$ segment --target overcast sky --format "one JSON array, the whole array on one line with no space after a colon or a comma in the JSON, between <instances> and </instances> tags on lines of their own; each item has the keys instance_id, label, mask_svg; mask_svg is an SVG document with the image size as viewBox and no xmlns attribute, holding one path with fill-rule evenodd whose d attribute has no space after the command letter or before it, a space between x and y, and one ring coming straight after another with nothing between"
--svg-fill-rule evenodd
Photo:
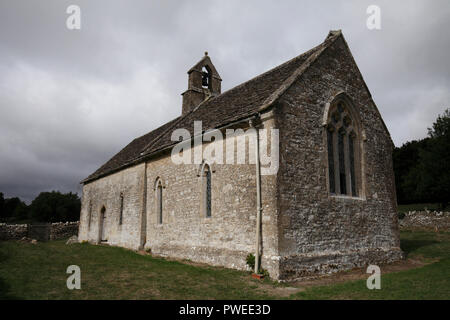
<instances>
[{"instance_id":1,"label":"overcast sky","mask_svg":"<svg viewBox=\"0 0 450 320\"><path fill-rule=\"evenodd\" d=\"M91 173L133 139L178 116L181 112L181 94L187 87L187 72L207 51L221 76L223 91L251 78L321 43L330 29L342 29L347 41L396 145L426 136L427 130L437 116L450 106L450 38L449 34L450 4L448 0L436 1L298 1L229 1L158 1L2 0L0 6L0 189L7 197L18 196L30 202L39 192L53 190L82 192L78 182ZM66 28L67 6L75 4L81 8L81 30L70 30ZM366 8L373 3L381 8L381 30L368 30Z\"/></svg>"}]
</instances>

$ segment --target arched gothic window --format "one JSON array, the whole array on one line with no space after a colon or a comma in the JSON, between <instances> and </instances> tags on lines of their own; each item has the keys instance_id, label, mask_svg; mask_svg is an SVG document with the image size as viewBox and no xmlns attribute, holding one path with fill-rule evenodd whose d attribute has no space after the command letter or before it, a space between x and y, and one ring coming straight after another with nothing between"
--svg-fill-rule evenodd
<instances>
[{"instance_id":1,"label":"arched gothic window","mask_svg":"<svg viewBox=\"0 0 450 320\"><path fill-rule=\"evenodd\" d=\"M107 233L106 228L107 224L106 215L106 209L104 205L103 205L100 211L99 227L100 229L99 235L100 237L100 242L104 242L107 241Z\"/></svg>"},{"instance_id":2,"label":"arched gothic window","mask_svg":"<svg viewBox=\"0 0 450 320\"><path fill-rule=\"evenodd\" d=\"M88 231L90 230L92 217L92 202L90 199L89 203L88 216Z\"/></svg>"},{"instance_id":3,"label":"arched gothic window","mask_svg":"<svg viewBox=\"0 0 450 320\"><path fill-rule=\"evenodd\" d=\"M163 223L163 186L162 182L160 178L159 177L156 181L155 185L156 199L156 213L158 218L158 223L161 224Z\"/></svg>"},{"instance_id":4,"label":"arched gothic window","mask_svg":"<svg viewBox=\"0 0 450 320\"><path fill-rule=\"evenodd\" d=\"M361 183L360 142L359 124L355 116L352 115L350 104L343 99L338 99L329 107L326 128L327 151L328 155L328 174L329 190L331 194L352 196L357 197L361 195Z\"/></svg>"},{"instance_id":5,"label":"arched gothic window","mask_svg":"<svg viewBox=\"0 0 450 320\"><path fill-rule=\"evenodd\" d=\"M205 163L204 162L201 174L202 184L202 210L205 217L211 217L211 188L212 184L211 179L211 169L209 165Z\"/></svg>"},{"instance_id":6,"label":"arched gothic window","mask_svg":"<svg viewBox=\"0 0 450 320\"><path fill-rule=\"evenodd\" d=\"M123 213L124 201L124 197L123 193L120 193L120 204L119 221L119 225L122 225L123 221Z\"/></svg>"}]
</instances>

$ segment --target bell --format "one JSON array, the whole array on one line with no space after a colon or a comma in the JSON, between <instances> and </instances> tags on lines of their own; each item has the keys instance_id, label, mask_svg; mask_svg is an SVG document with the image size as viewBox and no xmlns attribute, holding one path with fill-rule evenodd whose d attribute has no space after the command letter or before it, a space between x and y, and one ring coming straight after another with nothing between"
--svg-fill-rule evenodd
<instances>
[{"instance_id":1,"label":"bell","mask_svg":"<svg viewBox=\"0 0 450 320\"><path fill-rule=\"evenodd\" d=\"M207 87L209 86L209 74L206 72L202 72L202 86Z\"/></svg>"}]
</instances>

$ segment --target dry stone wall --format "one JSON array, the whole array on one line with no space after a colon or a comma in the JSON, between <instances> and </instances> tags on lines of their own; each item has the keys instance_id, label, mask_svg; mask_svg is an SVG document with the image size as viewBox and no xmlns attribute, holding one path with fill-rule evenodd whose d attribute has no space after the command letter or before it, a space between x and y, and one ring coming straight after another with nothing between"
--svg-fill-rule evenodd
<instances>
[{"instance_id":1,"label":"dry stone wall","mask_svg":"<svg viewBox=\"0 0 450 320\"><path fill-rule=\"evenodd\" d=\"M399 220L400 228L405 229L420 229L436 231L450 231L450 212L436 211L427 211L411 211L407 212L403 218Z\"/></svg>"},{"instance_id":2,"label":"dry stone wall","mask_svg":"<svg viewBox=\"0 0 450 320\"><path fill-rule=\"evenodd\" d=\"M26 224L11 224L1 223L0 226L0 240L17 240L27 236L28 232L28 225Z\"/></svg>"},{"instance_id":3,"label":"dry stone wall","mask_svg":"<svg viewBox=\"0 0 450 320\"><path fill-rule=\"evenodd\" d=\"M79 221L75 221L77 222L64 222L52 223L50 226L50 240L54 240L70 238L72 236L77 236L78 234L79 225Z\"/></svg>"},{"instance_id":4,"label":"dry stone wall","mask_svg":"<svg viewBox=\"0 0 450 320\"><path fill-rule=\"evenodd\" d=\"M37 239L41 241L65 239L78 234L79 222L62 222L47 224L36 225L24 224L8 224L4 223L0 224L0 240L19 240L25 237L30 238Z\"/></svg>"}]
</instances>

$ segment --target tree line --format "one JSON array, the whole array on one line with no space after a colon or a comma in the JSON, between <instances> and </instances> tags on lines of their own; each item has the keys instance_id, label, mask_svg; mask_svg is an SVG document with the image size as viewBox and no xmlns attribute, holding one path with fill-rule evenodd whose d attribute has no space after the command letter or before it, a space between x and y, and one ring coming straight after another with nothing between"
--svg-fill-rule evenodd
<instances>
[{"instance_id":1,"label":"tree line","mask_svg":"<svg viewBox=\"0 0 450 320\"><path fill-rule=\"evenodd\" d=\"M450 109L447 109L443 114L438 116L431 128L428 128L428 135L425 139L411 141L394 150L393 157L397 198L399 204L428 203L439 203L441 209L448 208L450 195Z\"/></svg>"},{"instance_id":2,"label":"tree line","mask_svg":"<svg viewBox=\"0 0 450 320\"><path fill-rule=\"evenodd\" d=\"M70 192L65 194L58 191L53 191L51 192L42 192L28 205L19 198L18 197L8 198L4 198L4 194L0 192L0 221L12 223L19 222L44 222L77 221L79 218L81 207L81 201L78 195Z\"/></svg>"}]
</instances>

